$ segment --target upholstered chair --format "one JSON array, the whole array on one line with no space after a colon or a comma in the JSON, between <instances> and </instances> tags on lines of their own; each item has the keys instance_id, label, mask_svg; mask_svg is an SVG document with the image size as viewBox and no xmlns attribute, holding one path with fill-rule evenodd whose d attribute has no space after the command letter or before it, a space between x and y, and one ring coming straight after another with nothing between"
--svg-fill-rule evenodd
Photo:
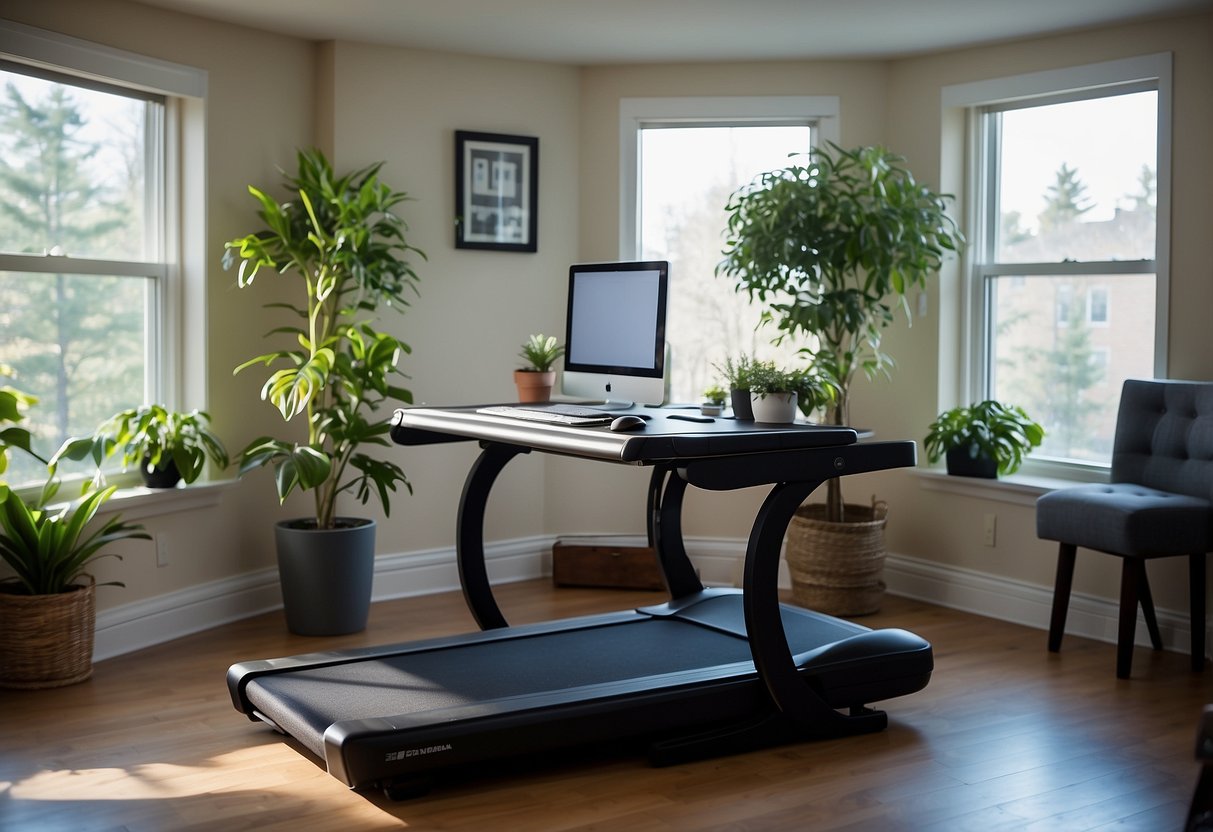
<instances>
[{"instance_id":1,"label":"upholstered chair","mask_svg":"<svg viewBox=\"0 0 1213 832\"><path fill-rule=\"evenodd\" d=\"M1120 678L1130 677L1138 608L1142 610L1153 648L1163 649L1146 572L1146 560L1163 557L1187 556L1189 571L1192 670L1199 671L1204 667L1206 554L1213 546L1213 383L1129 380L1123 386L1116 424L1110 482L1064 488L1042 496L1036 504L1038 537L1059 542L1059 555L1047 649L1058 652L1063 635L1078 547L1122 558L1122 566L1116 674Z\"/></svg>"}]
</instances>

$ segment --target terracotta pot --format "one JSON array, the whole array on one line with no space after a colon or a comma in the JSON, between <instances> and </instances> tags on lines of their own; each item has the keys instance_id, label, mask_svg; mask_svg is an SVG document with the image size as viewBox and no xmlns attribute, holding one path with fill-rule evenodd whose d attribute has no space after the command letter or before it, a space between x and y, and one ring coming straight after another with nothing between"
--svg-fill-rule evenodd
<instances>
[{"instance_id":1,"label":"terracotta pot","mask_svg":"<svg viewBox=\"0 0 1213 832\"><path fill-rule=\"evenodd\" d=\"M517 389L519 403L549 402L554 384L556 375L554 371L540 372L525 370L515 370L514 379Z\"/></svg>"}]
</instances>

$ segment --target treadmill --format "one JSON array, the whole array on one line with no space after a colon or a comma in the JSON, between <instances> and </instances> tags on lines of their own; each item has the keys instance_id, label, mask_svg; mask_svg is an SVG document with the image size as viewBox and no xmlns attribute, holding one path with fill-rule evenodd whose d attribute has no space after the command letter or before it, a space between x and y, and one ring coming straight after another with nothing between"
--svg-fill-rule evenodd
<instances>
[{"instance_id":1,"label":"treadmill","mask_svg":"<svg viewBox=\"0 0 1213 832\"><path fill-rule=\"evenodd\" d=\"M809 493L828 478L916 464L914 442L859 442L852 428L766 425L730 420L701 423L670 419L671 411L640 408L647 426L635 434L611 433L608 428L525 423L470 408L415 408L396 411L390 434L399 445L478 440L483 450L468 475L459 507L456 551L465 598L481 632L416 642L242 662L228 670L229 693L237 710L294 738L351 788L381 788L394 799L419 793L443 770L596 743L630 741L647 748L651 763L665 765L793 741L883 731L887 716L869 705L925 688L934 666L930 644L900 629L875 629L779 602L776 587L781 541L792 514ZM510 459L533 450L598 461L651 467L646 525L671 597L667 603L632 610L510 627L495 602L484 565L483 528L485 505L494 480ZM680 522L683 494L689 485L713 491L770 485L749 537L742 589L704 588L684 550Z\"/></svg>"}]
</instances>

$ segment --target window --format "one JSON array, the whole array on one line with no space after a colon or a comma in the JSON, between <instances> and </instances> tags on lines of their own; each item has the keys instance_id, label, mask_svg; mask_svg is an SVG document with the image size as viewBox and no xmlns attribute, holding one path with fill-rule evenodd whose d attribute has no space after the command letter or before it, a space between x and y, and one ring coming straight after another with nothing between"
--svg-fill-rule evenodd
<instances>
[{"instance_id":1,"label":"window","mask_svg":"<svg viewBox=\"0 0 1213 832\"><path fill-rule=\"evenodd\" d=\"M180 258L182 227L177 216L196 207L201 193L176 200L180 148L192 144L182 132L183 93L201 97L205 74L0 20L0 362L16 371L11 384L39 398L28 419L37 451L48 457L67 436L86 434L113 412L154 400L184 407L186 395L176 378L183 350L176 309L186 294L178 282L200 270ZM18 454L7 475L12 483L42 478L39 464Z\"/></svg>"},{"instance_id":2,"label":"window","mask_svg":"<svg viewBox=\"0 0 1213 832\"><path fill-rule=\"evenodd\" d=\"M971 229L971 299L974 366L968 385L974 400L987 397L1022 406L1046 427L1046 441L1032 457L1073 469L1109 464L1120 386L1125 378L1162 375L1166 292L1165 211L1169 167L1166 136L1160 134L1169 100L1169 55L1011 79L968 87L961 95L982 87L990 99L969 100Z\"/></svg>"},{"instance_id":3,"label":"window","mask_svg":"<svg viewBox=\"0 0 1213 832\"><path fill-rule=\"evenodd\" d=\"M794 354L801 345L788 342L777 348L769 344L776 331L758 327L762 309L735 292L730 282L713 274L724 247L725 207L731 194L763 172L787 166L790 154L806 152L821 139L837 139L837 100L815 98L754 98L746 99L626 99L622 108L623 188L621 256L626 259L663 259L671 261L667 335L671 350L670 401L697 402L706 386L722 381L714 366L743 353L793 364L800 360Z\"/></svg>"}]
</instances>

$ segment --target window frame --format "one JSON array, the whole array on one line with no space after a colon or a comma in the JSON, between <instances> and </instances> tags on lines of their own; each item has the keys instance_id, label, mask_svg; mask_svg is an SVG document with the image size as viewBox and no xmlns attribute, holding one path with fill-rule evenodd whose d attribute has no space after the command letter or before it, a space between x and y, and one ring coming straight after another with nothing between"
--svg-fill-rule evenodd
<instances>
[{"instance_id":1,"label":"window frame","mask_svg":"<svg viewBox=\"0 0 1213 832\"><path fill-rule=\"evenodd\" d=\"M205 70L150 57L10 21L0 20L0 61L10 64L12 69L89 88L163 101L160 140L146 148L148 170L156 170L145 186L160 207L155 260L117 261L44 255L0 253L0 270L30 273L63 273L143 278L151 280L149 331L147 398L175 409L206 408L205 302L206 244L205 203L205 122L208 76Z\"/></svg>"},{"instance_id":2,"label":"window frame","mask_svg":"<svg viewBox=\"0 0 1213 832\"><path fill-rule=\"evenodd\" d=\"M970 244L963 252L957 278L961 320L955 384L941 383L941 391L952 388L955 398L941 394L940 409L988 397L991 348L989 280L998 276L1155 274L1154 376L1166 378L1167 361L1170 253L1172 54L1167 52L944 87L941 96L945 135L949 125L963 125L963 169L959 177L965 196L963 222ZM982 129L988 111L1038 106L1146 90L1157 90L1156 250L1154 260L1124 261L1085 261L1060 263L996 263L989 256L995 243L987 217L998 196L986 186L996 179L997 152L992 131ZM1028 459L1023 468L1024 475L1074 480L1106 479L1110 464ZM953 145L944 140L944 154ZM948 170L950 159L944 158L943 167Z\"/></svg>"},{"instance_id":3,"label":"window frame","mask_svg":"<svg viewBox=\"0 0 1213 832\"><path fill-rule=\"evenodd\" d=\"M620 99L620 182L619 257L625 260L639 257L640 228L642 220L640 213L641 131L646 128L775 125L808 124L816 135L818 145L840 141L840 99L836 96L707 96L703 97L653 97Z\"/></svg>"}]
</instances>

